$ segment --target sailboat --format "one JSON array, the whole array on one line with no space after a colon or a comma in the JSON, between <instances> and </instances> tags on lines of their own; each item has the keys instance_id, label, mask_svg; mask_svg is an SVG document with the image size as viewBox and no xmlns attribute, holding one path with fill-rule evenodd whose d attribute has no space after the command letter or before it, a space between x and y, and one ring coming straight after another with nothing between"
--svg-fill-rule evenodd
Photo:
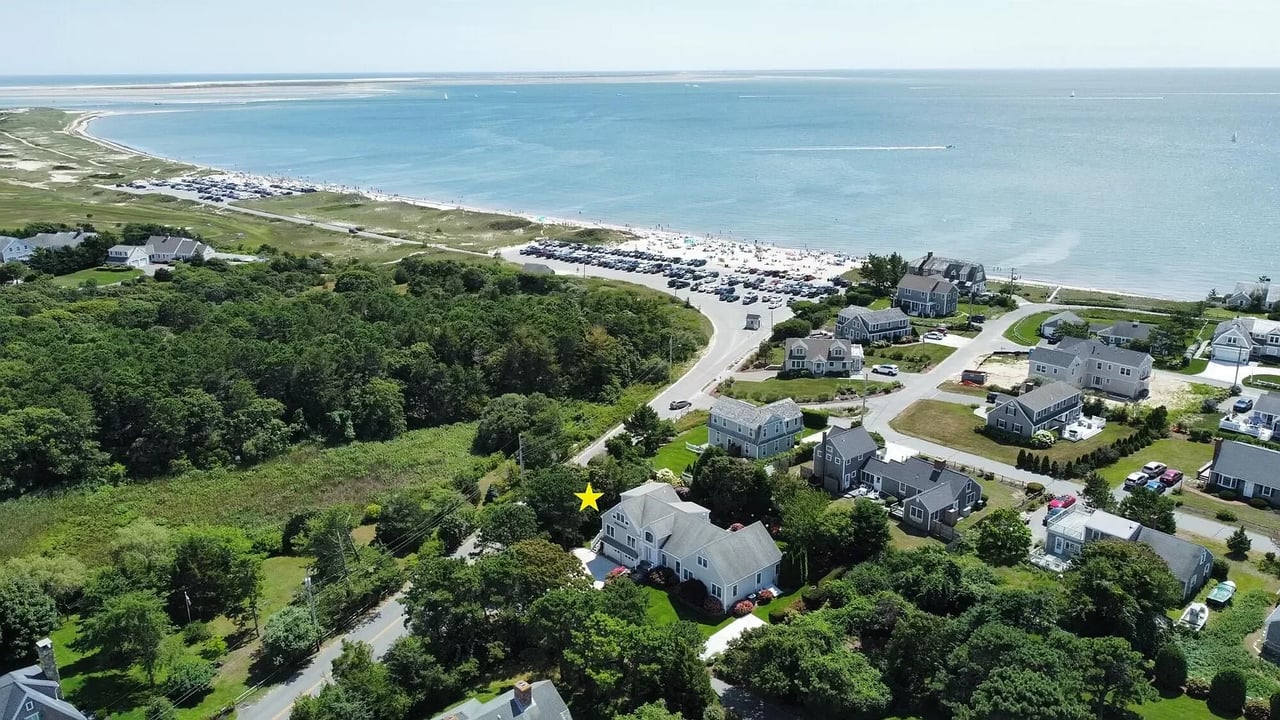
<instances>
[{"instance_id":1,"label":"sailboat","mask_svg":"<svg viewBox=\"0 0 1280 720\"><path fill-rule=\"evenodd\" d=\"M1231 143L1236 143L1238 140L1238 135L1234 130L1231 139Z\"/></svg>"},{"instance_id":2,"label":"sailboat","mask_svg":"<svg viewBox=\"0 0 1280 720\"><path fill-rule=\"evenodd\" d=\"M446 102L449 98L448 94L446 91L443 96L443 100L446 100Z\"/></svg>"},{"instance_id":3,"label":"sailboat","mask_svg":"<svg viewBox=\"0 0 1280 720\"><path fill-rule=\"evenodd\" d=\"M1075 91L1071 91L1070 96L1071 98L1075 98L1076 96Z\"/></svg>"}]
</instances>

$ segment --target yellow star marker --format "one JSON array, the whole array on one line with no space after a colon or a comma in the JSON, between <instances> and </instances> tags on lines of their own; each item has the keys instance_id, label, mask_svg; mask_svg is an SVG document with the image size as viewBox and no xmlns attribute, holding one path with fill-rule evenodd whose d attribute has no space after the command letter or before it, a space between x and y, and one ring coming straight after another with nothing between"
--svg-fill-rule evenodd
<instances>
[{"instance_id":1,"label":"yellow star marker","mask_svg":"<svg viewBox=\"0 0 1280 720\"><path fill-rule=\"evenodd\" d=\"M594 492L590 483L588 483L585 491L581 493L574 493L581 501L580 512L585 510L589 507L599 511L597 503L598 499L603 496L604 493Z\"/></svg>"}]
</instances>

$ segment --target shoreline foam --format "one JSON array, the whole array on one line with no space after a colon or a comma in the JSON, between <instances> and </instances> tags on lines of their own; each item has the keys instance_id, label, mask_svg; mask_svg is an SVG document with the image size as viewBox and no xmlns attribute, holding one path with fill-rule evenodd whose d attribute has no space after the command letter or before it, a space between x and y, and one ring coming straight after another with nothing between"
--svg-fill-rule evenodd
<instances>
[{"instance_id":1,"label":"shoreline foam","mask_svg":"<svg viewBox=\"0 0 1280 720\"><path fill-rule=\"evenodd\" d=\"M521 218L537 224L562 226L580 229L605 229L633 235L634 239L619 243L624 247L659 252L680 252L689 257L703 257L721 263L750 263L758 267L785 267L796 271L818 269L826 265L834 275L860 266L863 257L828 251L795 248L767 243L749 243L706 234L689 233L668 229L643 229L624 224L553 217L535 213L481 207L385 193L342 184L307 181L311 185L329 192L360 195L374 201L403 203L439 210L456 210ZM166 157L145 151L95 135L89 129L93 122L101 117L149 111L117 111L100 110L81 112L65 127L65 132L110 150L193 168L201 172L218 173L235 177L272 180L278 179L268 175L232 171ZM1018 276L1016 282L1027 285L1129 297L1191 302L1185 299L1132 293L1102 288L1068 285L1048 280ZM988 282L1000 282L1002 278L991 276ZM505 247L494 252L497 256Z\"/></svg>"}]
</instances>

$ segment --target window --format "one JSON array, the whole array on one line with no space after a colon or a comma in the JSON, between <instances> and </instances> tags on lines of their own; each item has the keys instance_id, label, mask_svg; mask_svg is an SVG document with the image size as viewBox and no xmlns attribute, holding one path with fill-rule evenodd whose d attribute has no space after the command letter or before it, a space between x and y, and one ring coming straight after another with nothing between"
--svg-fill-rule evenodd
<instances>
[{"instance_id":1,"label":"window","mask_svg":"<svg viewBox=\"0 0 1280 720\"><path fill-rule=\"evenodd\" d=\"M628 547L634 549L636 546L636 540L635 536L629 535L627 537L627 543Z\"/></svg>"},{"instance_id":2,"label":"window","mask_svg":"<svg viewBox=\"0 0 1280 720\"><path fill-rule=\"evenodd\" d=\"M757 572L756 577L756 585L758 586L762 584L762 572Z\"/></svg>"},{"instance_id":3,"label":"window","mask_svg":"<svg viewBox=\"0 0 1280 720\"><path fill-rule=\"evenodd\" d=\"M1055 537L1055 554L1061 554L1063 550L1063 539L1060 537Z\"/></svg>"},{"instance_id":4,"label":"window","mask_svg":"<svg viewBox=\"0 0 1280 720\"><path fill-rule=\"evenodd\" d=\"M613 519L623 525L627 524L626 523L626 519L624 514L620 512L615 512L613 515Z\"/></svg>"},{"instance_id":5,"label":"window","mask_svg":"<svg viewBox=\"0 0 1280 720\"><path fill-rule=\"evenodd\" d=\"M965 506L972 506L975 501L975 493L971 489L966 495Z\"/></svg>"},{"instance_id":6,"label":"window","mask_svg":"<svg viewBox=\"0 0 1280 720\"><path fill-rule=\"evenodd\" d=\"M708 568L708 561L705 556L698 556L696 560L699 567Z\"/></svg>"},{"instance_id":7,"label":"window","mask_svg":"<svg viewBox=\"0 0 1280 720\"><path fill-rule=\"evenodd\" d=\"M1003 419L999 419L998 421L997 419L997 428L1003 430L1006 428L1006 424L1004 420Z\"/></svg>"},{"instance_id":8,"label":"window","mask_svg":"<svg viewBox=\"0 0 1280 720\"><path fill-rule=\"evenodd\" d=\"M681 562L677 559L674 566L675 571L680 574L681 568Z\"/></svg>"},{"instance_id":9,"label":"window","mask_svg":"<svg viewBox=\"0 0 1280 720\"><path fill-rule=\"evenodd\" d=\"M1122 367L1120 370L1120 376L1132 376L1133 372L1131 368Z\"/></svg>"},{"instance_id":10,"label":"window","mask_svg":"<svg viewBox=\"0 0 1280 720\"><path fill-rule=\"evenodd\" d=\"M732 586L731 591L731 596L736 598L738 595L738 584L737 586L736 584Z\"/></svg>"},{"instance_id":11,"label":"window","mask_svg":"<svg viewBox=\"0 0 1280 720\"><path fill-rule=\"evenodd\" d=\"M925 514L923 510L918 506L912 506L910 510L910 515L911 519L921 523L924 520Z\"/></svg>"},{"instance_id":12,"label":"window","mask_svg":"<svg viewBox=\"0 0 1280 720\"><path fill-rule=\"evenodd\" d=\"M711 586L711 595L718 599L722 599L722 590L721 586L713 583Z\"/></svg>"},{"instance_id":13,"label":"window","mask_svg":"<svg viewBox=\"0 0 1280 720\"><path fill-rule=\"evenodd\" d=\"M1021 434L1023 430L1023 426L1019 423L1015 423L1013 426L1013 432Z\"/></svg>"},{"instance_id":14,"label":"window","mask_svg":"<svg viewBox=\"0 0 1280 720\"><path fill-rule=\"evenodd\" d=\"M1218 476L1216 483L1219 487L1227 489L1233 489L1237 487L1238 482L1236 478L1224 476Z\"/></svg>"},{"instance_id":15,"label":"window","mask_svg":"<svg viewBox=\"0 0 1280 720\"><path fill-rule=\"evenodd\" d=\"M691 572L686 569L686 570L683 571L683 579L686 580L690 579L692 576Z\"/></svg>"},{"instance_id":16,"label":"window","mask_svg":"<svg viewBox=\"0 0 1280 720\"><path fill-rule=\"evenodd\" d=\"M1258 488L1257 496L1267 498L1271 498L1275 489L1269 486L1259 485Z\"/></svg>"},{"instance_id":17,"label":"window","mask_svg":"<svg viewBox=\"0 0 1280 720\"><path fill-rule=\"evenodd\" d=\"M611 525L606 525L606 533L608 537L615 537L615 528Z\"/></svg>"},{"instance_id":18,"label":"window","mask_svg":"<svg viewBox=\"0 0 1280 720\"><path fill-rule=\"evenodd\" d=\"M906 484L900 481L898 483L899 492L898 494L905 497L908 493L908 488Z\"/></svg>"},{"instance_id":19,"label":"window","mask_svg":"<svg viewBox=\"0 0 1280 720\"><path fill-rule=\"evenodd\" d=\"M647 530L644 535L645 542L649 543L653 543L653 534Z\"/></svg>"},{"instance_id":20,"label":"window","mask_svg":"<svg viewBox=\"0 0 1280 720\"><path fill-rule=\"evenodd\" d=\"M1040 373L1044 373L1047 371L1047 367L1042 364L1037 364L1035 372Z\"/></svg>"}]
</instances>

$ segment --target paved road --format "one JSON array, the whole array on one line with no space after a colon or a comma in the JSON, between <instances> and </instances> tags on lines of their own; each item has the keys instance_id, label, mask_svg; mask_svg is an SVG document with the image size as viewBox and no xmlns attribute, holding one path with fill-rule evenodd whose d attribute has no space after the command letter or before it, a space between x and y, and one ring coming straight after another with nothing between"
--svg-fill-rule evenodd
<instances>
[{"instance_id":1,"label":"paved road","mask_svg":"<svg viewBox=\"0 0 1280 720\"><path fill-rule=\"evenodd\" d=\"M683 412L668 410L672 400L689 400L692 404L691 409L704 409L710 407L713 397L707 392L722 380L730 376L743 358L755 350L771 333L772 324L793 317L787 306L772 310L758 303L750 306L720 301L714 295L669 289L666 276L642 274L565 262L552 259L536 258L536 262L547 265L560 275L581 275L585 269L587 275L621 280L645 286L685 299L709 319L713 327L713 335L697 362L680 378L656 397L650 404L662 418L675 418ZM603 453L606 440L621 432L621 426L617 426L582 450L573 460L585 465L591 458ZM762 319L761 329L753 331L744 330L747 313L758 313ZM504 251L503 258L520 264L527 260L513 248ZM708 265L708 269L725 271L729 269Z\"/></svg>"}]
</instances>

